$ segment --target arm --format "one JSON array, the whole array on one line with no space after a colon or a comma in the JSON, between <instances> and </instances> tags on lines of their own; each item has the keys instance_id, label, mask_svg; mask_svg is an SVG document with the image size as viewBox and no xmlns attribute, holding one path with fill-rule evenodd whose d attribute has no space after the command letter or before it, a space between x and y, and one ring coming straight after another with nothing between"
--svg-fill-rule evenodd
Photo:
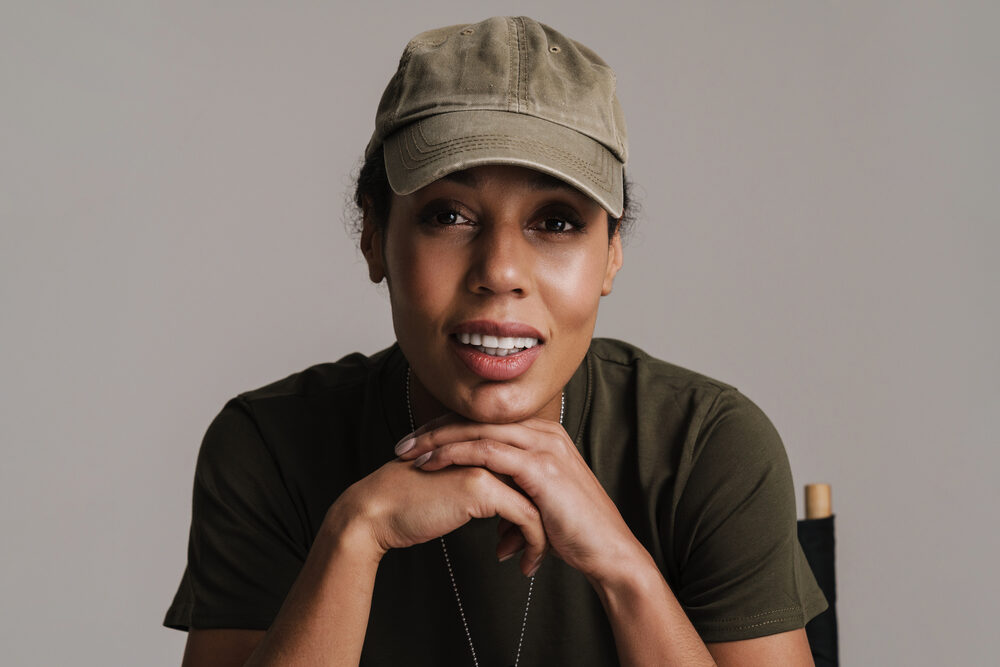
<instances>
[{"instance_id":1,"label":"arm","mask_svg":"<svg viewBox=\"0 0 1000 667\"><path fill-rule=\"evenodd\" d=\"M645 651L630 658L620 656L624 665L628 659L637 664L654 664L656 647L645 643L660 625L690 625L676 601L657 572L648 569L625 567L622 571L636 573L617 582L594 583L611 621L617 644L636 647ZM709 644L707 648L719 667L778 664L813 665L804 629L765 637L741 641ZM265 635L265 631L232 629L212 630L192 629L189 634L182 667L238 667L245 664ZM687 638L693 648L691 657L681 664L712 664L696 652L699 640L695 633ZM253 657L260 660L269 649L264 645ZM367 617L367 606L357 615ZM340 569L331 563L331 570ZM308 585L304 582L302 587L308 590ZM654 604L659 597L661 605Z\"/></svg>"},{"instance_id":2,"label":"arm","mask_svg":"<svg viewBox=\"0 0 1000 667\"><path fill-rule=\"evenodd\" d=\"M534 501L540 512L553 553L586 576L601 598L613 629L621 665L660 667L667 665L713 665L712 657L656 567L651 556L638 541L560 424L531 418L518 424L496 425L461 421L441 422L445 425L417 432L414 445L400 457L407 460L419 460L420 468L440 474L459 466L478 466L509 477Z\"/></svg>"},{"instance_id":3,"label":"arm","mask_svg":"<svg viewBox=\"0 0 1000 667\"><path fill-rule=\"evenodd\" d=\"M443 472L454 466L479 466L509 477L532 499L540 511L553 552L587 577L600 597L612 627L620 662L624 665L713 665L716 658L719 665L811 665L811 659L802 630L744 641L705 645L650 555L634 535L568 436L558 424L532 419L517 424L497 425L455 421L417 432L412 447L401 458L417 460L423 470Z\"/></svg>"},{"instance_id":4,"label":"arm","mask_svg":"<svg viewBox=\"0 0 1000 667\"><path fill-rule=\"evenodd\" d=\"M603 581L591 580L604 606L612 626L622 665L717 665L721 667L739 667L757 665L782 665L812 667L813 661L805 631L801 629L748 640L705 644L701 640L646 550L636 543L633 563L623 560L616 578ZM665 636L665 628L671 628L670 637Z\"/></svg>"},{"instance_id":5,"label":"arm","mask_svg":"<svg viewBox=\"0 0 1000 667\"><path fill-rule=\"evenodd\" d=\"M345 512L345 503L335 503L326 518L300 574L288 595L277 617L246 665L250 666L311 664L358 665L366 631L375 577L383 551L372 538L372 533L362 520Z\"/></svg>"},{"instance_id":6,"label":"arm","mask_svg":"<svg viewBox=\"0 0 1000 667\"><path fill-rule=\"evenodd\" d=\"M614 572L602 578L588 577L599 596L612 626L620 662L626 666L651 665L714 665L713 659L647 551L636 541L630 547L628 555L623 556Z\"/></svg>"},{"instance_id":7,"label":"arm","mask_svg":"<svg viewBox=\"0 0 1000 667\"><path fill-rule=\"evenodd\" d=\"M380 554L363 527L346 516L342 508L335 504L328 513L306 561L269 631L233 629L192 629L189 634L182 667L232 667L274 664L313 664L356 665L359 661Z\"/></svg>"},{"instance_id":8,"label":"arm","mask_svg":"<svg viewBox=\"0 0 1000 667\"><path fill-rule=\"evenodd\" d=\"M429 476L409 465L394 460L347 489L329 509L307 558L267 633L241 630L201 630L190 635L184 663L185 667L232 665L293 667L297 665L358 665L366 632L376 573L382 556L391 548L405 548L451 532L471 519L501 515L514 524L526 537L527 545L520 567L528 573L547 546L537 509L526 498L484 469L456 469L443 476Z\"/></svg>"}]
</instances>

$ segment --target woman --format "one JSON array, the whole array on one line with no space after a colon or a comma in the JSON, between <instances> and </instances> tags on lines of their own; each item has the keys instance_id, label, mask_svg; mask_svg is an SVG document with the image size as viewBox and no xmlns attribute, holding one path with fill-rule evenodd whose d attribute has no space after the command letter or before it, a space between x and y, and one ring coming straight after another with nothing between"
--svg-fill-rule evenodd
<instances>
[{"instance_id":1,"label":"woman","mask_svg":"<svg viewBox=\"0 0 1000 667\"><path fill-rule=\"evenodd\" d=\"M517 665L811 664L803 624L826 606L797 545L790 473L778 435L757 408L730 386L651 358L623 342L591 340L600 298L608 294L622 262L621 229L627 205L625 128L610 69L592 51L529 18L494 18L480 23L425 32L409 43L381 102L356 192L363 217L361 244L372 282L387 282L398 344L369 358L353 354L232 400L209 428L198 460L188 569L165 624L190 630L184 664Z\"/></svg>"}]
</instances>

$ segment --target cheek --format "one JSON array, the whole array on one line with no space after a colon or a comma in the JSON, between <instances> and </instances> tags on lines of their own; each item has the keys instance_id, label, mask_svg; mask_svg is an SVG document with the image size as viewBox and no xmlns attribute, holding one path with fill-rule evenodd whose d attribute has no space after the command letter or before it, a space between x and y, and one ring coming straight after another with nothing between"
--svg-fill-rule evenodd
<instances>
[{"instance_id":1,"label":"cheek","mask_svg":"<svg viewBox=\"0 0 1000 667\"><path fill-rule=\"evenodd\" d=\"M445 261L438 249L410 238L392 238L387 248L386 257L387 280L394 321L419 327L423 321L435 319L434 315L442 310L451 301L449 286L454 284L454 277L449 274L455 263Z\"/></svg>"},{"instance_id":2,"label":"cheek","mask_svg":"<svg viewBox=\"0 0 1000 667\"><path fill-rule=\"evenodd\" d=\"M576 254L546 266L540 276L546 300L561 327L579 329L580 335L589 339L592 332L592 323L596 320L598 307L602 291L606 260L606 250L597 249L596 251Z\"/></svg>"}]
</instances>

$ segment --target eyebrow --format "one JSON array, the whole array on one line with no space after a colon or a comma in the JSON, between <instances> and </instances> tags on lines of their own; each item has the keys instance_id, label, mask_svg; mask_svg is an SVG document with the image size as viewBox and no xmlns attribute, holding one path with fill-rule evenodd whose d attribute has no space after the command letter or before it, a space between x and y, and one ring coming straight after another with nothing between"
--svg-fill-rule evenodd
<instances>
[{"instance_id":1,"label":"eyebrow","mask_svg":"<svg viewBox=\"0 0 1000 667\"><path fill-rule=\"evenodd\" d=\"M577 193L577 189L565 182L548 174L532 170L527 184L534 190L542 191L547 190L569 190ZM448 180L470 188L475 188L479 186L479 180L473 171L467 169L450 173L442 177L442 180Z\"/></svg>"}]
</instances>

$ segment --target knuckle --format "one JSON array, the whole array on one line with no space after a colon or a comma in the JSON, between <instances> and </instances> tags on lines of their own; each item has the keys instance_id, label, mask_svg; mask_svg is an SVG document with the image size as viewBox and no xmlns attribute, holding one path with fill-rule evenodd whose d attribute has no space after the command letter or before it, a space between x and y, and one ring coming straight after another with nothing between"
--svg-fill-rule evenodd
<instances>
[{"instance_id":1,"label":"knuckle","mask_svg":"<svg viewBox=\"0 0 1000 667\"><path fill-rule=\"evenodd\" d=\"M471 467L467 469L466 476L466 483L469 489L474 492L479 493L486 491L490 486L490 481L494 479L492 473L482 468Z\"/></svg>"},{"instance_id":2,"label":"knuckle","mask_svg":"<svg viewBox=\"0 0 1000 667\"><path fill-rule=\"evenodd\" d=\"M533 521L540 521L541 516L540 512L536 506L532 502L525 500L523 505L524 511L529 518Z\"/></svg>"},{"instance_id":3,"label":"knuckle","mask_svg":"<svg viewBox=\"0 0 1000 667\"><path fill-rule=\"evenodd\" d=\"M536 462L535 467L539 475L546 479L551 480L559 477L559 468L555 457L546 453L538 455Z\"/></svg>"},{"instance_id":4,"label":"knuckle","mask_svg":"<svg viewBox=\"0 0 1000 667\"><path fill-rule=\"evenodd\" d=\"M483 459L484 460L489 458L496 454L499 444L497 441L489 438L484 438L479 441L479 451Z\"/></svg>"}]
</instances>

